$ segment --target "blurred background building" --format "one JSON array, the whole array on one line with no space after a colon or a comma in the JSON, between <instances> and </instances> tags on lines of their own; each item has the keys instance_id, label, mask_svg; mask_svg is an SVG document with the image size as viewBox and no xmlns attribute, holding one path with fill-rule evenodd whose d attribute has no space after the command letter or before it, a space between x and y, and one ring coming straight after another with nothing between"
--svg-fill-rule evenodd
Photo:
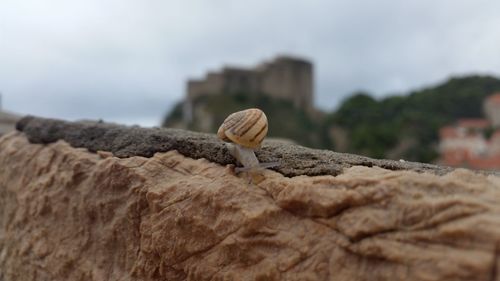
<instances>
[{"instance_id":1,"label":"blurred background building","mask_svg":"<svg viewBox=\"0 0 500 281\"><path fill-rule=\"evenodd\" d=\"M187 91L186 100L191 101L202 96L228 92L264 93L272 97L291 101L297 108L309 109L313 107L313 67L312 63L302 58L286 56L279 56L273 60L260 64L253 68L224 67L222 71L218 72L208 72L204 79L200 80L189 80L187 84Z\"/></svg>"},{"instance_id":2,"label":"blurred background building","mask_svg":"<svg viewBox=\"0 0 500 281\"><path fill-rule=\"evenodd\" d=\"M458 119L454 125L446 126L440 129L440 141L439 148L441 156L439 162L445 165L459 167L466 167L476 169L500 169L500 93L496 93L486 98L484 102L483 108L486 118L482 119Z\"/></svg>"},{"instance_id":3,"label":"blurred background building","mask_svg":"<svg viewBox=\"0 0 500 281\"><path fill-rule=\"evenodd\" d=\"M188 128L190 123L196 121L199 125L197 129L203 131L209 132L213 131L218 124L212 123L213 117L217 112L208 113L204 102L198 101L208 99L213 96L223 93L227 95L237 94L246 95L265 95L271 98L289 102L299 109L308 112L314 111L313 74L313 67L312 63L302 58L287 56L279 56L270 61L262 63L253 68L231 67L226 66L221 71L215 72L208 72L204 78L200 80L188 79L186 95L183 103L183 118L182 123L177 123L178 127Z\"/></svg>"},{"instance_id":4,"label":"blurred background building","mask_svg":"<svg viewBox=\"0 0 500 281\"><path fill-rule=\"evenodd\" d=\"M0 136L6 133L15 129L15 125L18 120L19 120L20 116L17 115L9 112L4 111L0 109Z\"/></svg>"},{"instance_id":5,"label":"blurred background building","mask_svg":"<svg viewBox=\"0 0 500 281\"><path fill-rule=\"evenodd\" d=\"M20 116L16 114L6 111L2 109L2 97L0 94L0 136L6 133L15 129L15 125L16 123L20 118Z\"/></svg>"}]
</instances>

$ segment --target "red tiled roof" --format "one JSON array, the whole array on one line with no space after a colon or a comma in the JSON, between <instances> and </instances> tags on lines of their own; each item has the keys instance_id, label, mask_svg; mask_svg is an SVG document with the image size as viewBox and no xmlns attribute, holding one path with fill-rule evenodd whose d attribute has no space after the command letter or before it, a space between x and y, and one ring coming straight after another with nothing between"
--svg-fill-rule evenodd
<instances>
[{"instance_id":1,"label":"red tiled roof","mask_svg":"<svg viewBox=\"0 0 500 281\"><path fill-rule=\"evenodd\" d=\"M469 164L471 168L480 169L500 169L500 155L495 155L497 156L488 157L484 158L476 157L468 159L468 164Z\"/></svg>"},{"instance_id":2,"label":"red tiled roof","mask_svg":"<svg viewBox=\"0 0 500 281\"><path fill-rule=\"evenodd\" d=\"M448 151L442 153L441 158L441 163L448 166L462 166L468 157L468 152L462 149L454 149L456 150Z\"/></svg>"},{"instance_id":3,"label":"red tiled roof","mask_svg":"<svg viewBox=\"0 0 500 281\"><path fill-rule=\"evenodd\" d=\"M488 127L489 125L489 121L485 119L474 118L470 118L468 119L460 119L457 121L457 125L460 127L469 128L478 128L482 129Z\"/></svg>"},{"instance_id":4,"label":"red tiled roof","mask_svg":"<svg viewBox=\"0 0 500 281\"><path fill-rule=\"evenodd\" d=\"M452 151L448 151L441 154L441 158L440 162L445 165L459 167L466 167L474 169L482 169L489 170L500 169L500 155L482 156L476 156L463 149L457 149Z\"/></svg>"},{"instance_id":5,"label":"red tiled roof","mask_svg":"<svg viewBox=\"0 0 500 281\"><path fill-rule=\"evenodd\" d=\"M496 93L491 95L487 97L487 101L489 102L500 103L500 92L498 93Z\"/></svg>"},{"instance_id":6,"label":"red tiled roof","mask_svg":"<svg viewBox=\"0 0 500 281\"><path fill-rule=\"evenodd\" d=\"M445 126L447 127L442 127L439 132L441 138L454 138L458 137L458 134L455 128L450 126Z\"/></svg>"}]
</instances>

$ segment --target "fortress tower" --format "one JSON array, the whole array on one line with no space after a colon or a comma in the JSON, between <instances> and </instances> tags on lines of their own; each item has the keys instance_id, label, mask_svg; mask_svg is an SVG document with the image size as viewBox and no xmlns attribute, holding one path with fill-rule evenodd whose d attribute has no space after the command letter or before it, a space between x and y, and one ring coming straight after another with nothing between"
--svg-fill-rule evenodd
<instances>
[{"instance_id":1,"label":"fortress tower","mask_svg":"<svg viewBox=\"0 0 500 281\"><path fill-rule=\"evenodd\" d=\"M265 63L260 66L256 70L260 79L260 88L261 92L268 94L273 97L289 100L297 107L307 110L313 108L313 67L311 63L303 59L282 56L269 63Z\"/></svg>"},{"instance_id":2,"label":"fortress tower","mask_svg":"<svg viewBox=\"0 0 500 281\"><path fill-rule=\"evenodd\" d=\"M187 95L186 102L190 103L195 99L201 96L228 93L242 92L243 93L262 93L273 97L290 101L297 107L305 110L309 110L313 108L313 67L312 63L304 59L287 56L280 56L271 61L263 63L253 68L245 68L225 67L219 72L209 72L204 79L198 80L189 80L187 84Z\"/></svg>"}]
</instances>

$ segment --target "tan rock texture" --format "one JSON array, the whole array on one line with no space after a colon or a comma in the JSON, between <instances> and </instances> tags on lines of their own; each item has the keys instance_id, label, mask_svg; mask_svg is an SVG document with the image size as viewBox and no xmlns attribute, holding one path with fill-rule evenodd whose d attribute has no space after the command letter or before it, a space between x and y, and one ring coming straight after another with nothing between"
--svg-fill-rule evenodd
<instances>
[{"instance_id":1,"label":"tan rock texture","mask_svg":"<svg viewBox=\"0 0 500 281\"><path fill-rule=\"evenodd\" d=\"M274 171L266 171L260 183L250 183L245 174L235 175L231 165L220 165L203 159L193 160L174 151L158 153L149 158L138 156L118 158L107 152L92 153L83 148L75 148L61 140L48 144L31 144L23 133L16 132L0 137L0 280L326 280L498 280L500 228L500 178L464 170L457 170L441 175L411 171L392 171L377 167L355 166L344 169L340 175L286 177Z\"/></svg>"}]
</instances>

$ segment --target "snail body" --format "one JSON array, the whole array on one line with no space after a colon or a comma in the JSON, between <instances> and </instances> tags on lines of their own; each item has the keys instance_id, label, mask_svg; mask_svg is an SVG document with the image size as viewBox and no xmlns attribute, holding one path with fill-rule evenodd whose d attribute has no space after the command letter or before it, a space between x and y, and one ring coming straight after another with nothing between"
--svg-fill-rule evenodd
<instances>
[{"instance_id":1,"label":"snail body","mask_svg":"<svg viewBox=\"0 0 500 281\"><path fill-rule=\"evenodd\" d=\"M277 162L267 163L260 163L255 154L255 149L259 149L268 131L268 124L266 115L260 109L254 108L243 110L243 111L236 112L228 116L218 130L217 134L220 139L226 142L228 150L243 166L243 168L236 168L236 172L243 171L255 171L279 165Z\"/></svg>"},{"instance_id":2,"label":"snail body","mask_svg":"<svg viewBox=\"0 0 500 281\"><path fill-rule=\"evenodd\" d=\"M256 156L253 149L248 148L232 144L233 143L227 143L226 146L228 149L231 155L237 159L244 167L245 168L236 168L237 172L241 171L252 170L256 170L260 168L260 164L259 161Z\"/></svg>"}]
</instances>

